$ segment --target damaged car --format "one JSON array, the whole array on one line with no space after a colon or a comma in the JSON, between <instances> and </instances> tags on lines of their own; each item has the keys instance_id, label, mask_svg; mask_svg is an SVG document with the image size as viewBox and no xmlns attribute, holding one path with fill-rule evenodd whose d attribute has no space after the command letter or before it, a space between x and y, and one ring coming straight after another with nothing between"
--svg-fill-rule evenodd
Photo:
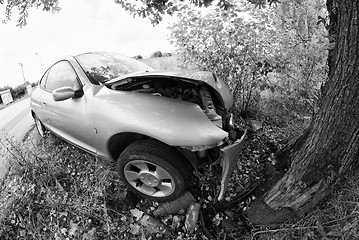
<instances>
[{"instance_id":1,"label":"damaged car","mask_svg":"<svg viewBox=\"0 0 359 240\"><path fill-rule=\"evenodd\" d=\"M45 131L49 131L76 146L101 158L117 162L117 169L120 176L129 189L144 198L160 202L173 200L182 195L187 189L189 176L194 169L207 160L221 164L222 168L221 186L219 186L218 200L222 199L226 190L230 176L236 164L236 157L246 134L235 129L233 125L233 117L229 110L233 104L233 97L227 85L213 73L205 71L157 71L139 61L116 53L100 52L93 52L66 57L56 62L45 72L31 96L31 114L35 121L35 125L40 135L44 136Z\"/></svg>"}]
</instances>

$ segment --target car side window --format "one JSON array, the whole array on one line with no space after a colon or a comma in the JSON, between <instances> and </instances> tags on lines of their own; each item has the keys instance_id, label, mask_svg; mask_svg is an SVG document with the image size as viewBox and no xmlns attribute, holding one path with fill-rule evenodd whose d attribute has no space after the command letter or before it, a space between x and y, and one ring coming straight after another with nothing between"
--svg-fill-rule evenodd
<instances>
[{"instance_id":1,"label":"car side window","mask_svg":"<svg viewBox=\"0 0 359 240\"><path fill-rule=\"evenodd\" d=\"M69 86L76 90L80 89L80 85L77 79L77 75L72 67L68 61L62 61L57 63L53 66L51 68L49 71L45 87L46 91L52 92L54 90L61 87Z\"/></svg>"},{"instance_id":2,"label":"car side window","mask_svg":"<svg viewBox=\"0 0 359 240\"><path fill-rule=\"evenodd\" d=\"M39 84L43 90L44 89L45 89L46 82L49 71L46 71L46 72L42 77Z\"/></svg>"}]
</instances>

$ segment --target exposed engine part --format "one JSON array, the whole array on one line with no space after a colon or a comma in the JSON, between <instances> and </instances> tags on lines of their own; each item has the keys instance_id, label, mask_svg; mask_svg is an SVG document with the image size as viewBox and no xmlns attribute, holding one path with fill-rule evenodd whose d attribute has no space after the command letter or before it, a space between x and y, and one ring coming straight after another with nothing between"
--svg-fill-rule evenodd
<instances>
[{"instance_id":1,"label":"exposed engine part","mask_svg":"<svg viewBox=\"0 0 359 240\"><path fill-rule=\"evenodd\" d=\"M207 157L208 153L207 150L202 150L204 151L200 151L196 152L197 157L202 158L203 158Z\"/></svg>"},{"instance_id":2,"label":"exposed engine part","mask_svg":"<svg viewBox=\"0 0 359 240\"><path fill-rule=\"evenodd\" d=\"M210 92L205 86L197 84L182 80L174 80L168 81L168 79L163 78L140 78L134 79L128 78L111 86L112 89L117 90L127 91L131 91L150 94L156 96L161 96L168 97L194 103L200 106L203 110L207 117L216 125L221 128L223 127L222 118L219 114L217 114L215 105Z\"/></svg>"},{"instance_id":3,"label":"exposed engine part","mask_svg":"<svg viewBox=\"0 0 359 240\"><path fill-rule=\"evenodd\" d=\"M211 121L216 121L221 120L221 116L220 116L216 113L215 106L214 106L212 98L208 90L204 88L202 88L199 90L202 102L203 109L205 113Z\"/></svg>"}]
</instances>

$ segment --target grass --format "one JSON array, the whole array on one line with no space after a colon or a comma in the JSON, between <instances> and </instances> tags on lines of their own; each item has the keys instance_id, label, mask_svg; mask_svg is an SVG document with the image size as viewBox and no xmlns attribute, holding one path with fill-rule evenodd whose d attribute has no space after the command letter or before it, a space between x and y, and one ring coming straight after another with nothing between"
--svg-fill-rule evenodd
<instances>
[{"instance_id":1,"label":"grass","mask_svg":"<svg viewBox=\"0 0 359 240\"><path fill-rule=\"evenodd\" d=\"M73 147L52 135L48 135L43 141L38 144L27 143L26 148L11 141L12 163L11 170L1 188L0 202L1 206L0 223L0 240L10 239L97 239L100 235L107 239L119 239L127 229L129 224L127 214L126 189L119 180L117 173L113 170L113 166L81 151Z\"/></svg>"}]
</instances>

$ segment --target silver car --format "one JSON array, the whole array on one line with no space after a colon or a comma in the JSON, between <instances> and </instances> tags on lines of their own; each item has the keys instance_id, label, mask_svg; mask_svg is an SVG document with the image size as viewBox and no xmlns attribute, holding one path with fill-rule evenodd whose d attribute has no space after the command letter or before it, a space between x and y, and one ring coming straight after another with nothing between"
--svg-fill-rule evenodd
<instances>
[{"instance_id":1,"label":"silver car","mask_svg":"<svg viewBox=\"0 0 359 240\"><path fill-rule=\"evenodd\" d=\"M141 62L119 54L103 52L93 52L64 58L56 62L45 72L31 96L31 112L40 135L44 136L44 131L48 130L76 146L99 157L117 162L117 169L122 179L131 190L145 198L157 201L167 201L175 199L184 193L188 186L188 177L192 170L210 157L220 163L223 169L220 191L218 199L222 199L227 187L228 181L236 162L236 155L241 146L244 135L233 129L232 116L228 111L233 103L233 98L227 86L211 72L201 71L157 71Z\"/></svg>"}]
</instances>

